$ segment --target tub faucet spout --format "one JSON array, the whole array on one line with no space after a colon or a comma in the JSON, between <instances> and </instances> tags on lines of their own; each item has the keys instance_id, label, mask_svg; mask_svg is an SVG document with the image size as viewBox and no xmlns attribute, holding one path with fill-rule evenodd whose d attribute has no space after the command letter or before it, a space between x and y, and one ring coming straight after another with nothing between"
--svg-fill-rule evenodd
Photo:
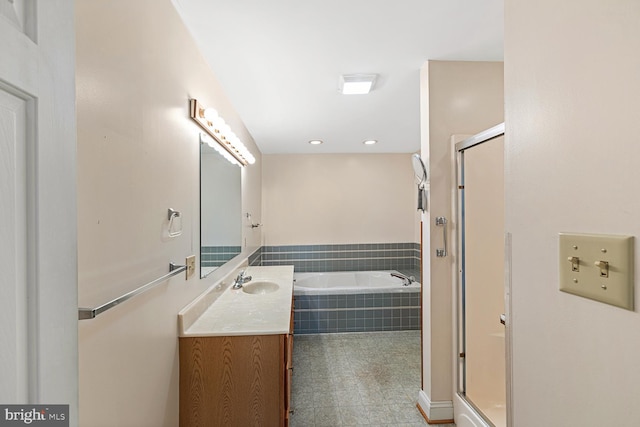
<instances>
[{"instance_id":1,"label":"tub faucet spout","mask_svg":"<svg viewBox=\"0 0 640 427\"><path fill-rule=\"evenodd\" d=\"M238 275L234 281L233 284L233 289L238 289L242 288L243 284L251 280L253 276L245 276L245 272L243 269Z\"/></svg>"},{"instance_id":2,"label":"tub faucet spout","mask_svg":"<svg viewBox=\"0 0 640 427\"><path fill-rule=\"evenodd\" d=\"M403 282L403 286L408 286L415 282L415 277L413 276L407 276L400 273L393 272L392 271L391 276L399 278L404 281Z\"/></svg>"}]
</instances>

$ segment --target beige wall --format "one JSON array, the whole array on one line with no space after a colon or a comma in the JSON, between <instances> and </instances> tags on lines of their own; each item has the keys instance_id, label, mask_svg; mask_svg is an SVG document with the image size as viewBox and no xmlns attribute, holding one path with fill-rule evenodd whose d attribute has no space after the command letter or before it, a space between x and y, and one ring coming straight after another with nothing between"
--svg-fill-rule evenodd
<instances>
[{"instance_id":1,"label":"beige wall","mask_svg":"<svg viewBox=\"0 0 640 427\"><path fill-rule=\"evenodd\" d=\"M453 255L438 259L435 255L435 248L442 248L442 229L434 225L435 217L444 216L448 221L448 236L451 237L452 217L451 201L452 185L451 136L458 134L471 135L503 122L503 64L499 62L465 62L429 61L422 68L421 77L422 156L429 158L430 182L430 212L424 216L425 225L424 238L430 245L425 245L425 256L424 271L430 271L430 281L426 281L423 295L424 319L423 328L423 390L432 402L451 402L453 392L452 383L452 296L451 292Z\"/></svg>"},{"instance_id":2,"label":"beige wall","mask_svg":"<svg viewBox=\"0 0 640 427\"><path fill-rule=\"evenodd\" d=\"M542 416L546 424L560 426L635 426L640 423L639 386L640 382L639 293L636 285L635 311L629 311L560 292L558 288L558 271L566 262L558 261L558 233L565 231L640 235L640 200L638 194L640 147L637 140L640 133L640 3L636 0L596 1L571 0L563 1L542 0L535 2L505 2L506 184L506 228L512 235L512 296L514 425L520 427L538 427ZM635 262L637 267L640 253L636 248Z\"/></svg>"},{"instance_id":3,"label":"beige wall","mask_svg":"<svg viewBox=\"0 0 640 427\"><path fill-rule=\"evenodd\" d=\"M253 141L208 68L169 0L121 1L95 0L76 2L77 51L79 298L81 305L92 305L106 301L166 273L170 261L182 263L186 256L199 253L199 161L198 128L188 119L188 98L197 96L205 105L215 107L258 158L257 164L243 169L243 209L260 216L261 160ZM228 266L217 271L203 281L195 277L187 280L181 275L90 320L79 322L80 426L176 426L178 422L178 381L177 312L232 269ZM169 206L182 212L183 236L171 239L164 234ZM260 231L244 226L245 254L261 244Z\"/></svg>"},{"instance_id":4,"label":"beige wall","mask_svg":"<svg viewBox=\"0 0 640 427\"><path fill-rule=\"evenodd\" d=\"M415 242L419 242L418 230L419 218L416 213L417 193L411 161L411 154L317 154L313 155L263 155L263 203L264 245Z\"/></svg>"}]
</instances>

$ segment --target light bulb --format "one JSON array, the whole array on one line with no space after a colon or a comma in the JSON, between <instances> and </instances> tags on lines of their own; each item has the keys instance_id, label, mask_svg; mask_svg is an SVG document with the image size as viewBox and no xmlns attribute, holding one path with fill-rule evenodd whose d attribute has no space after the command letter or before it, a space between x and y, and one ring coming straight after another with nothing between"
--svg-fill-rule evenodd
<instances>
[{"instance_id":1,"label":"light bulb","mask_svg":"<svg viewBox=\"0 0 640 427\"><path fill-rule=\"evenodd\" d=\"M212 108L206 108L204 111L204 117L207 121L212 122L218 117L218 114L216 110Z\"/></svg>"},{"instance_id":2,"label":"light bulb","mask_svg":"<svg viewBox=\"0 0 640 427\"><path fill-rule=\"evenodd\" d=\"M214 129L219 131L223 125L224 126L226 124L223 118L219 116L217 116L211 122Z\"/></svg>"},{"instance_id":3,"label":"light bulb","mask_svg":"<svg viewBox=\"0 0 640 427\"><path fill-rule=\"evenodd\" d=\"M218 128L223 137L225 137L226 140L228 138L226 137L230 134L231 130L229 125L225 123Z\"/></svg>"},{"instance_id":4,"label":"light bulb","mask_svg":"<svg viewBox=\"0 0 640 427\"><path fill-rule=\"evenodd\" d=\"M233 131L230 131L227 137L226 138L232 145L237 146L238 143L240 142L239 139Z\"/></svg>"}]
</instances>

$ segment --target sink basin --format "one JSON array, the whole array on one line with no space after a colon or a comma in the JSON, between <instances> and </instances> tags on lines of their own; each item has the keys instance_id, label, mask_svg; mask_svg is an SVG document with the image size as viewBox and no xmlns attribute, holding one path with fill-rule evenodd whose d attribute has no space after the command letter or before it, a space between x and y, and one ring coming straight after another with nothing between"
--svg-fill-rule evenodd
<instances>
[{"instance_id":1,"label":"sink basin","mask_svg":"<svg viewBox=\"0 0 640 427\"><path fill-rule=\"evenodd\" d=\"M242 289L245 293L254 294L260 295L267 294L277 291L279 289L279 285L273 282L263 281L257 281L255 282L251 282L243 285Z\"/></svg>"}]
</instances>

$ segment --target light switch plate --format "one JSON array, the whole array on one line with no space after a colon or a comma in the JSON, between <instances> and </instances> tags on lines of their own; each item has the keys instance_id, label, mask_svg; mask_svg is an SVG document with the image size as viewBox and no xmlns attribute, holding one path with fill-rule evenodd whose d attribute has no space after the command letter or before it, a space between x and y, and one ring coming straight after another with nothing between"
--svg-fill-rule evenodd
<instances>
[{"instance_id":1,"label":"light switch plate","mask_svg":"<svg viewBox=\"0 0 640 427\"><path fill-rule=\"evenodd\" d=\"M559 290L630 310L634 310L634 236L567 233L559 233Z\"/></svg>"},{"instance_id":2,"label":"light switch plate","mask_svg":"<svg viewBox=\"0 0 640 427\"><path fill-rule=\"evenodd\" d=\"M186 268L187 266L186 271L185 276L186 274L186 279L188 279L195 273L196 267L196 259L195 255L191 255L186 258L185 262Z\"/></svg>"}]
</instances>

